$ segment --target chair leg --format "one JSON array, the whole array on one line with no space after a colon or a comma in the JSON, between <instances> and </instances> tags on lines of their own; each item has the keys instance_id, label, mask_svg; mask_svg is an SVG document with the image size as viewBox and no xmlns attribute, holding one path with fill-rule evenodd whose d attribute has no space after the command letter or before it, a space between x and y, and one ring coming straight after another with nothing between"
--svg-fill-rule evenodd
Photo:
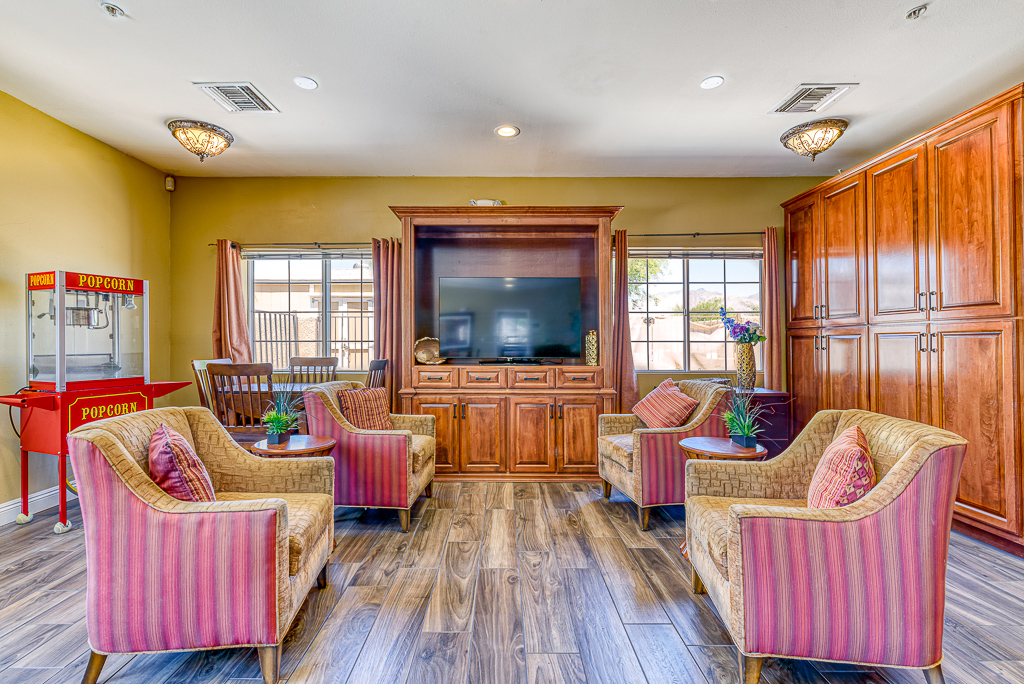
<instances>
[{"instance_id":1,"label":"chair leg","mask_svg":"<svg viewBox=\"0 0 1024 684\"><path fill-rule=\"evenodd\" d=\"M264 684L277 684L280 677L280 665L281 645L275 645L273 646L264 646L258 648L259 659L262 676Z\"/></svg>"},{"instance_id":2,"label":"chair leg","mask_svg":"<svg viewBox=\"0 0 1024 684\"><path fill-rule=\"evenodd\" d=\"M649 526L649 522L651 510L651 507L645 507L639 506L639 519L641 528L643 531L647 531Z\"/></svg>"},{"instance_id":3,"label":"chair leg","mask_svg":"<svg viewBox=\"0 0 1024 684\"><path fill-rule=\"evenodd\" d=\"M929 668L923 670L925 680L927 684L945 684L945 682L941 667L941 664L937 664Z\"/></svg>"},{"instance_id":4,"label":"chair leg","mask_svg":"<svg viewBox=\"0 0 1024 684\"><path fill-rule=\"evenodd\" d=\"M707 593L703 582L696 570L691 566L691 586L694 594L702 594Z\"/></svg>"},{"instance_id":5,"label":"chair leg","mask_svg":"<svg viewBox=\"0 0 1024 684\"><path fill-rule=\"evenodd\" d=\"M98 680L107 656L96 652L92 652L85 672L82 680L82 684L95 684Z\"/></svg>"},{"instance_id":6,"label":"chair leg","mask_svg":"<svg viewBox=\"0 0 1024 684\"><path fill-rule=\"evenodd\" d=\"M432 491L433 479L427 483L427 484L423 491L426 498L432 498Z\"/></svg>"},{"instance_id":7,"label":"chair leg","mask_svg":"<svg viewBox=\"0 0 1024 684\"><path fill-rule=\"evenodd\" d=\"M399 509L399 518L403 533L404 532L408 532L410 524L411 513L409 509Z\"/></svg>"},{"instance_id":8,"label":"chair leg","mask_svg":"<svg viewBox=\"0 0 1024 684\"><path fill-rule=\"evenodd\" d=\"M759 657L749 656L739 653L739 667L742 684L757 684L759 683L762 666L762 658Z\"/></svg>"},{"instance_id":9,"label":"chair leg","mask_svg":"<svg viewBox=\"0 0 1024 684\"><path fill-rule=\"evenodd\" d=\"M317 577L317 585L319 589L323 589L327 587L328 583L328 573L329 563L325 563L325 564L320 572Z\"/></svg>"},{"instance_id":10,"label":"chair leg","mask_svg":"<svg viewBox=\"0 0 1024 684\"><path fill-rule=\"evenodd\" d=\"M612 486L608 481L602 479L603 491L603 497L607 499L610 498Z\"/></svg>"}]
</instances>

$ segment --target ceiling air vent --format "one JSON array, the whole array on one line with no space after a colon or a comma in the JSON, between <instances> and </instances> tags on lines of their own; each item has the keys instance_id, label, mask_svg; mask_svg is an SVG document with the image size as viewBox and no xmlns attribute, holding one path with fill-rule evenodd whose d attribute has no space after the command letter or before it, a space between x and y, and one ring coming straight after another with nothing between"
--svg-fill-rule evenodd
<instances>
[{"instance_id":1,"label":"ceiling air vent","mask_svg":"<svg viewBox=\"0 0 1024 684\"><path fill-rule=\"evenodd\" d=\"M811 83L805 83L798 86L772 111L776 113L805 113L822 111L860 84L854 83L825 84Z\"/></svg>"},{"instance_id":2,"label":"ceiling air vent","mask_svg":"<svg viewBox=\"0 0 1024 684\"><path fill-rule=\"evenodd\" d=\"M279 110L249 82L236 82L234 83L192 83L198 88L209 96L228 111L233 112L278 112Z\"/></svg>"}]
</instances>

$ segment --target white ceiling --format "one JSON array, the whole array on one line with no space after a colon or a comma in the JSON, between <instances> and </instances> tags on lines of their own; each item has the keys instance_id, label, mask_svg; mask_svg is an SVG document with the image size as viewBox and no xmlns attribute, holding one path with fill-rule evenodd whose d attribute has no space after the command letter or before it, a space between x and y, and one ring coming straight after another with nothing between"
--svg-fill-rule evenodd
<instances>
[{"instance_id":1,"label":"white ceiling","mask_svg":"<svg viewBox=\"0 0 1024 684\"><path fill-rule=\"evenodd\" d=\"M0 0L0 90L163 170L180 175L251 176L309 175L550 176L739 176L832 175L1024 79L1024 3L1019 0L933 0L922 20L906 21L903 15L920 0L569 0L116 0L128 17L111 20L95 0ZM853 121L845 136L814 163L783 148L777 139L788 127L820 116L843 116ZM227 152L200 165L165 129L167 119L196 117L228 128L237 140ZM767 113L800 82L858 82L862 85L821 115ZM281 110L277 114L227 113L190 82L250 80ZM524 133L516 139L499 139L491 131L502 122L519 126ZM698 82L712 73L725 76L725 86L703 91ZM300 74L318 80L319 90L301 91L291 80Z\"/></svg>"}]
</instances>

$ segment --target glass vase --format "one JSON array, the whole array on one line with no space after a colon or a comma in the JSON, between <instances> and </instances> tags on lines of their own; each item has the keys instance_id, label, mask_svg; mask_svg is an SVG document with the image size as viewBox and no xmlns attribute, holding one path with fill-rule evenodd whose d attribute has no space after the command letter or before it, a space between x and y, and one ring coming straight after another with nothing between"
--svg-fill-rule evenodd
<instances>
[{"instance_id":1,"label":"glass vase","mask_svg":"<svg viewBox=\"0 0 1024 684\"><path fill-rule=\"evenodd\" d=\"M753 344L744 342L737 342L735 345L735 357L737 373L737 383L740 390L749 390L754 388L756 376L755 360Z\"/></svg>"}]
</instances>

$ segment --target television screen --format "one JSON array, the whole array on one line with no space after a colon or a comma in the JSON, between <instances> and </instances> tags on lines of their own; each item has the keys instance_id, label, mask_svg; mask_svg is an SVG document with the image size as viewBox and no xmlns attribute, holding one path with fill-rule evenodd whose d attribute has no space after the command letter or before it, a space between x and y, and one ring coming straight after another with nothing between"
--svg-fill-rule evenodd
<instances>
[{"instance_id":1,"label":"television screen","mask_svg":"<svg viewBox=\"0 0 1024 684\"><path fill-rule=\"evenodd\" d=\"M580 358L581 352L581 280L576 278L441 277L439 281L439 308L438 335L441 356L451 358Z\"/></svg>"}]
</instances>

